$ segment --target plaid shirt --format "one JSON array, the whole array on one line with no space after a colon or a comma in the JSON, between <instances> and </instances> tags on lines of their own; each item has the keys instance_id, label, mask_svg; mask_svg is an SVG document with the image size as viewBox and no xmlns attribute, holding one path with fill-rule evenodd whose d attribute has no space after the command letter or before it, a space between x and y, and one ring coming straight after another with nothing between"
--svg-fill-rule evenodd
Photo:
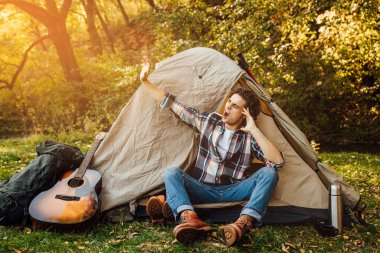
<instances>
[{"instance_id":1,"label":"plaid shirt","mask_svg":"<svg viewBox=\"0 0 380 253\"><path fill-rule=\"evenodd\" d=\"M217 113L200 112L197 110L184 105L177 101L173 95L167 93L160 104L161 108L169 109L176 116L200 134L200 145L198 151L196 163L193 177L204 183L222 185L234 183L242 180L245 170L251 166L251 160L255 157L265 163L266 166L277 170L283 167L284 163L276 164L266 159L262 150L252 135L241 130L235 131L231 139L225 159L221 158L217 150L217 143L223 134L225 129L225 125L222 121L222 116Z\"/></svg>"}]
</instances>

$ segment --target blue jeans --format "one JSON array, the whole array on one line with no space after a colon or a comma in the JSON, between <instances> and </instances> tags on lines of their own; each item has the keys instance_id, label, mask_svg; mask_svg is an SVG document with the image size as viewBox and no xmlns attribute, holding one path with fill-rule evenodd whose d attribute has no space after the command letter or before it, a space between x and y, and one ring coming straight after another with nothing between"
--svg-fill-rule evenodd
<instances>
[{"instance_id":1,"label":"blue jeans","mask_svg":"<svg viewBox=\"0 0 380 253\"><path fill-rule=\"evenodd\" d=\"M248 203L244 206L240 215L248 215L255 219L255 225L261 224L261 220L265 212L272 193L278 181L278 176L276 171L272 168L264 167L255 172L252 176L242 181L228 185L213 185L205 184L193 178L182 170L175 167L166 170L164 174L164 180L166 189L167 201L176 219L179 213L185 210L194 210L191 204L197 204L240 201L248 199Z\"/></svg>"}]
</instances>

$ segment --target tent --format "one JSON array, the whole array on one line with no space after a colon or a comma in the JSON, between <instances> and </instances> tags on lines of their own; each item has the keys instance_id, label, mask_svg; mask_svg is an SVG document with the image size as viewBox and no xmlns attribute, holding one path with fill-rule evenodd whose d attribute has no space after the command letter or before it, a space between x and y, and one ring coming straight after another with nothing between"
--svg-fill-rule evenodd
<instances>
[{"instance_id":1,"label":"tent","mask_svg":"<svg viewBox=\"0 0 380 253\"><path fill-rule=\"evenodd\" d=\"M149 79L177 97L184 104L206 111L222 112L231 89L240 86L250 89L259 99L262 107L256 123L262 132L284 153L286 164L279 172L279 180L271 199L262 223L296 223L308 221L315 218L328 218L329 188L332 183L342 185L344 204L352 210L356 207L360 199L359 194L351 187L344 182L343 178L319 160L305 136L276 104L268 93L235 62L224 55L212 49L198 47L184 51L156 64L154 72L150 75ZM196 158L199 136L189 127L165 110L160 108L158 103L148 93L144 87L140 87L122 110L95 154L91 166L102 174L103 188L100 196L101 210L107 214L110 219L115 221L130 220L137 216L144 214L144 204L149 196L162 192L164 188L162 176L166 168L177 166L190 173ZM201 217L212 222L229 222L238 216L244 202L232 203L213 203L194 206ZM260 168L260 162L255 160L252 167Z\"/></svg>"}]
</instances>

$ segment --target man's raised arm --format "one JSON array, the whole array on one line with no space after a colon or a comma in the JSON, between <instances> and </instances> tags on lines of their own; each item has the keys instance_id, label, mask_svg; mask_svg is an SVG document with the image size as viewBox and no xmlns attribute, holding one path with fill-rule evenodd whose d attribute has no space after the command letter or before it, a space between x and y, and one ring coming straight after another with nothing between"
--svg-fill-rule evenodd
<instances>
[{"instance_id":1,"label":"man's raised arm","mask_svg":"<svg viewBox=\"0 0 380 253\"><path fill-rule=\"evenodd\" d=\"M182 120L185 123L192 127L196 132L200 132L203 123L207 120L209 113L205 112L200 112L196 109L187 106L182 104L176 100L175 96L168 93L163 89L157 85L153 83L148 80L148 76L150 68L150 64L145 62L143 69L140 74L140 79L143 85L156 100L160 102L160 107L169 110Z\"/></svg>"},{"instance_id":2,"label":"man's raised arm","mask_svg":"<svg viewBox=\"0 0 380 253\"><path fill-rule=\"evenodd\" d=\"M143 85L149 92L157 101L161 102L164 96L165 96L165 92L164 89L160 88L159 86L152 83L148 80L148 77L150 69L150 65L149 63L145 63L142 70L140 74L140 79Z\"/></svg>"}]
</instances>

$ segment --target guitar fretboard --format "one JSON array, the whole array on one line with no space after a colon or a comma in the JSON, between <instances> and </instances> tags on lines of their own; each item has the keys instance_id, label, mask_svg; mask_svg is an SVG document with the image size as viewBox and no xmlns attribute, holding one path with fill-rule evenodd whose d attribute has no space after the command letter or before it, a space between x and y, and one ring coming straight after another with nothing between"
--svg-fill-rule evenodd
<instances>
[{"instance_id":1,"label":"guitar fretboard","mask_svg":"<svg viewBox=\"0 0 380 253\"><path fill-rule=\"evenodd\" d=\"M86 155L80 166L77 171L76 175L74 176L77 178L82 178L84 175L90 162L91 162L93 156L97 148L101 142L104 137L99 137L101 138L97 138L93 143L90 149Z\"/></svg>"}]
</instances>

